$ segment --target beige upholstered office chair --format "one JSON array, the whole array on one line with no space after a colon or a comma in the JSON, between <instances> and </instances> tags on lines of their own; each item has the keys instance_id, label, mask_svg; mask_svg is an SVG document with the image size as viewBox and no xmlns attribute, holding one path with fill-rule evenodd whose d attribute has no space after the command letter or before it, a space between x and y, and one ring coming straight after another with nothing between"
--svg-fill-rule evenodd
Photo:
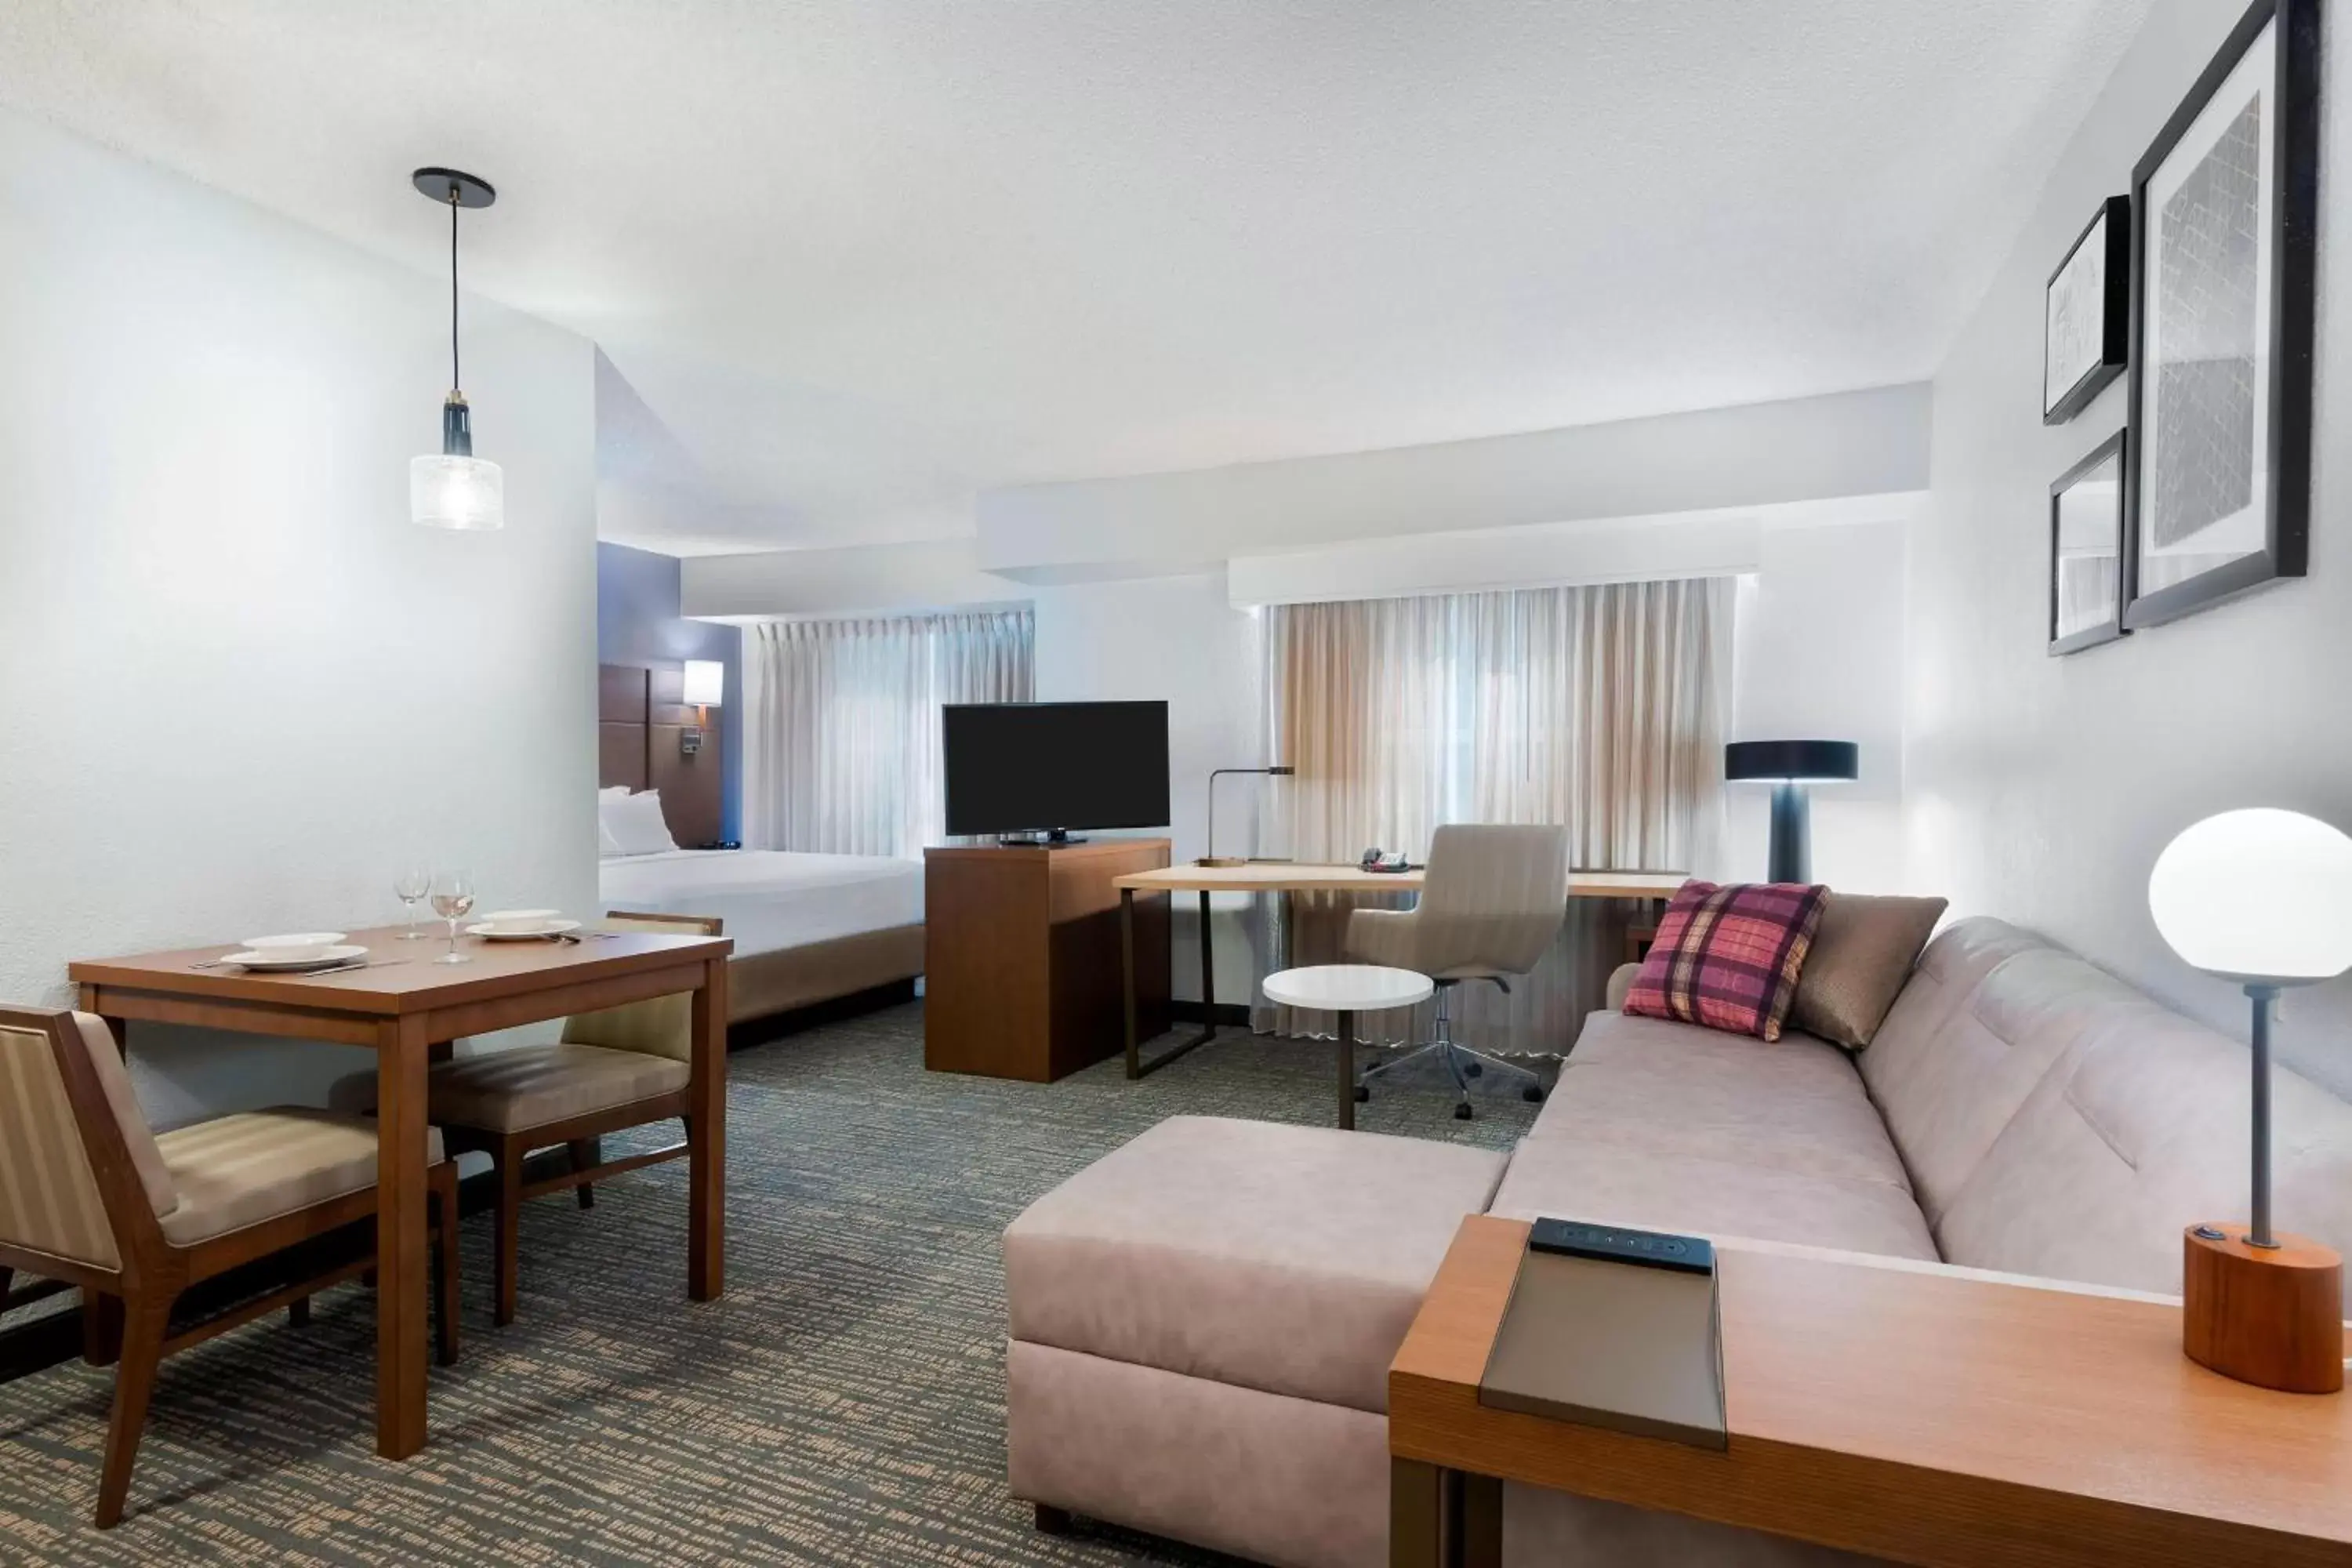
<instances>
[{"instance_id":1,"label":"beige upholstered office chair","mask_svg":"<svg viewBox=\"0 0 2352 1568\"><path fill-rule=\"evenodd\" d=\"M693 1052L692 998L680 993L568 1018L559 1044L506 1050L436 1064L430 1072L430 1114L455 1151L488 1153L498 1175L494 1323L509 1324L517 1310L520 1205L530 1198L575 1190L581 1208L592 1207L594 1181L690 1154L701 1136L688 1115ZM674 1119L685 1125L685 1140L608 1162L602 1159L600 1135ZM724 933L718 918L613 912L601 929L715 937ZM526 1182L524 1162L532 1152L562 1144L570 1154L568 1170Z\"/></svg>"},{"instance_id":2,"label":"beige upholstered office chair","mask_svg":"<svg viewBox=\"0 0 2352 1568\"><path fill-rule=\"evenodd\" d=\"M79 1285L84 1293L87 1357L95 1364L118 1363L113 1406L94 1517L100 1530L119 1522L159 1364L163 1357L284 1306L298 1322L311 1294L373 1268L373 1250L204 1322L171 1332L173 1305L189 1286L374 1215L377 1154L375 1124L364 1119L297 1108L235 1114L157 1135L144 1122L108 1025L93 1015L0 1006L0 1300L16 1269ZM438 1358L445 1366L457 1359L457 1176L435 1133L428 1145L429 1180L441 1242L435 1252Z\"/></svg>"},{"instance_id":3,"label":"beige upholstered office chair","mask_svg":"<svg viewBox=\"0 0 2352 1568\"><path fill-rule=\"evenodd\" d=\"M1433 837L1420 900L1412 910L1357 910L1350 916L1345 943L1349 961L1405 969L1427 975L1437 984L1434 1040L1421 1048L1371 1067L1358 1079L1357 1099L1367 1100L1371 1080L1424 1057L1437 1058L1452 1078L1460 1096L1454 1115L1468 1120L1474 1113L1466 1082L1490 1068L1522 1084L1523 1098L1540 1101L1543 1093L1536 1073L1457 1045L1451 1038L1450 996L1462 980L1486 980L1508 992L1508 977L1527 973L1549 952L1565 920L1569 868L1568 830L1551 826L1459 825L1437 827Z\"/></svg>"}]
</instances>

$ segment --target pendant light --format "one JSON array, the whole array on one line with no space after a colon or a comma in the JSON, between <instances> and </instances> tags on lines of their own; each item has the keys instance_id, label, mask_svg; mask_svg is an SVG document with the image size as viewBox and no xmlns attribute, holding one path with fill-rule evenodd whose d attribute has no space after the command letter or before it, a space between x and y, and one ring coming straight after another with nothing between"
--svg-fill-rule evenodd
<instances>
[{"instance_id":1,"label":"pendant light","mask_svg":"<svg viewBox=\"0 0 2352 1568\"><path fill-rule=\"evenodd\" d=\"M443 406L443 445L441 454L415 456L410 465L411 520L421 525L456 531L494 531L503 526L503 479L499 465L473 456L468 405L460 387L458 345L457 218L459 208L486 208L494 203L496 192L487 182L457 170L431 167L415 170L413 184L430 200L446 205L450 215L451 388Z\"/></svg>"}]
</instances>

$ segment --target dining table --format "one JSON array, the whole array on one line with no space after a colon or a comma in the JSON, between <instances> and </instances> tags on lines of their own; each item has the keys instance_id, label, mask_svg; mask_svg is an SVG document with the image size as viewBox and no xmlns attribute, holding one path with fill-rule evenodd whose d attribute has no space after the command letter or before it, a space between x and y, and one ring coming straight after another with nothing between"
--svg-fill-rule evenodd
<instances>
[{"instance_id":1,"label":"dining table","mask_svg":"<svg viewBox=\"0 0 2352 1568\"><path fill-rule=\"evenodd\" d=\"M695 935L581 931L576 940L461 940L462 964L434 962L445 950L440 940L407 942L400 926L351 932L347 940L368 950L365 966L316 973L251 971L221 962L237 944L219 944L71 963L82 1009L106 1020L119 1048L127 1049L131 1022L181 1025L370 1048L376 1054L379 1198L377 1211L378 1452L391 1460L409 1458L426 1439L428 1069L460 1038L669 994L691 993L688 1295L697 1302L717 1299L724 1289L727 967L732 940Z\"/></svg>"}]
</instances>

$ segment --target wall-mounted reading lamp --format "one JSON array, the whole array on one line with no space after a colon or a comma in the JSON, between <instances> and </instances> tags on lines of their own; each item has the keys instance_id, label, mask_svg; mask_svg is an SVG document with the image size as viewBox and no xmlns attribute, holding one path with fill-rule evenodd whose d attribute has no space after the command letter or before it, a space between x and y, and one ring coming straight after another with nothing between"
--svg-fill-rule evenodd
<instances>
[{"instance_id":1,"label":"wall-mounted reading lamp","mask_svg":"<svg viewBox=\"0 0 2352 1568\"><path fill-rule=\"evenodd\" d=\"M1252 768L1227 768L1213 770L1209 777L1208 796L1208 828L1204 847L1207 851L1197 863L1205 867L1235 867L1249 864L1246 858L1219 858L1214 855L1214 805L1216 779L1228 774L1248 774L1276 776L1292 776L1296 771L1293 766L1276 765Z\"/></svg>"},{"instance_id":2,"label":"wall-mounted reading lamp","mask_svg":"<svg viewBox=\"0 0 2352 1568\"><path fill-rule=\"evenodd\" d=\"M683 667L681 702L697 710L696 723L680 730L680 754L692 756L699 752L709 708L722 705L724 687L724 665L717 660L685 660Z\"/></svg>"}]
</instances>

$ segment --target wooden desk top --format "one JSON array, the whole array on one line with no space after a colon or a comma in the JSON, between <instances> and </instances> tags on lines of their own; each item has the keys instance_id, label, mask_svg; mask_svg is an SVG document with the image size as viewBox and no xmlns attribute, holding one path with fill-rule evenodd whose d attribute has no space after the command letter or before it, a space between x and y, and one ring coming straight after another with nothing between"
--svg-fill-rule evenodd
<instances>
[{"instance_id":1,"label":"wooden desk top","mask_svg":"<svg viewBox=\"0 0 2352 1568\"><path fill-rule=\"evenodd\" d=\"M2186 1359L2176 1305L1717 1244L1729 1451L1721 1453L1478 1405L1475 1390L1528 1233L1523 1222L1467 1217L1390 1372L1390 1446L1398 1458L1742 1525L1921 1564L2352 1563L2352 1396L2288 1394L2233 1383Z\"/></svg>"},{"instance_id":2,"label":"wooden desk top","mask_svg":"<svg viewBox=\"0 0 2352 1568\"><path fill-rule=\"evenodd\" d=\"M1423 872L1372 873L1354 865L1277 862L1258 862L1234 867L1177 866L1118 877L1114 886L1137 891L1221 891L1258 892L1341 891L1365 893L1413 892L1423 887ZM1686 879L1678 872L1579 870L1570 872L1569 897L1642 900L1672 898Z\"/></svg>"},{"instance_id":3,"label":"wooden desk top","mask_svg":"<svg viewBox=\"0 0 2352 1568\"><path fill-rule=\"evenodd\" d=\"M472 962L457 966L430 962L447 951L446 927L435 926L424 941L402 942L400 926L349 932L347 941L369 949L370 967L318 976L190 967L194 963L241 949L237 942L70 963L68 976L80 984L184 997L390 1016L478 1003L706 961L731 953L732 939L632 932L616 933L570 944L539 942L497 942L460 935L459 948Z\"/></svg>"}]
</instances>

